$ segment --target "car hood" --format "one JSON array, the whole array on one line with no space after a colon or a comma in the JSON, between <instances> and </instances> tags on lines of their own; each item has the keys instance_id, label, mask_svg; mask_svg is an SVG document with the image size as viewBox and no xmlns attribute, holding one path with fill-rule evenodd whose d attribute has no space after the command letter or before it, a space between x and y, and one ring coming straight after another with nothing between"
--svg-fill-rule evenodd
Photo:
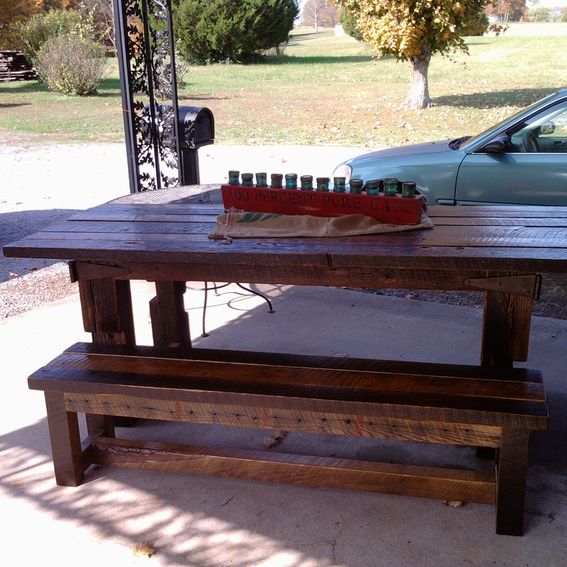
<instances>
[{"instance_id":1,"label":"car hood","mask_svg":"<svg viewBox=\"0 0 567 567\"><path fill-rule=\"evenodd\" d=\"M450 140L439 141L408 145L380 150L361 155L348 161L347 164L356 161L361 162L370 161L383 158L390 158L401 157L409 155L413 156L447 152L454 152L449 147Z\"/></svg>"}]
</instances>

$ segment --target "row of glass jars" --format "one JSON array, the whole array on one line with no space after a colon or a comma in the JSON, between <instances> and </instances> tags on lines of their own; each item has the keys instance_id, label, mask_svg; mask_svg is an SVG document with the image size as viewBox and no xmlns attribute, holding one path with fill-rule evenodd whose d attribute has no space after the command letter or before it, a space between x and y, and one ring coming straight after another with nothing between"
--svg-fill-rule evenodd
<instances>
[{"instance_id":1,"label":"row of glass jars","mask_svg":"<svg viewBox=\"0 0 567 567\"><path fill-rule=\"evenodd\" d=\"M362 179L352 178L348 186L348 192L355 194L360 194L364 192L369 195L382 195L393 196L400 194L408 199L416 196L416 184L412 181L400 181L396 178L390 178L370 180L365 183ZM262 188L284 189L284 174L274 173L270 175L270 185L268 185L266 172L250 173L243 173L230 169L228 177L229 185L254 186ZM326 192L330 191L331 178L327 177L315 177L315 188L312 175L303 175L299 177L300 184L298 188L298 174L288 172L285 176L285 189L313 190ZM332 192L347 193L346 177L333 177Z\"/></svg>"}]
</instances>

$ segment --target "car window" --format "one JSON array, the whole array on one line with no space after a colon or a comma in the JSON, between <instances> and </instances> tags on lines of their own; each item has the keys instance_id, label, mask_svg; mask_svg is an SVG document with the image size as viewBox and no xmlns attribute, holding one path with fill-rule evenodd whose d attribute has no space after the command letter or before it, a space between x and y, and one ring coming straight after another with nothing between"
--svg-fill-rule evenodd
<instances>
[{"instance_id":1,"label":"car window","mask_svg":"<svg viewBox=\"0 0 567 567\"><path fill-rule=\"evenodd\" d=\"M477 140L481 139L491 132L497 132L505 124L509 122L513 122L516 118L545 103L549 99L553 98L556 94L552 94L545 98L540 100L510 116L480 133L465 140L459 146L461 149L475 144Z\"/></svg>"},{"instance_id":2,"label":"car window","mask_svg":"<svg viewBox=\"0 0 567 567\"><path fill-rule=\"evenodd\" d=\"M519 128L511 132L509 153L557 153L555 152L567 153L567 101L563 101L533 116L522 123Z\"/></svg>"}]
</instances>

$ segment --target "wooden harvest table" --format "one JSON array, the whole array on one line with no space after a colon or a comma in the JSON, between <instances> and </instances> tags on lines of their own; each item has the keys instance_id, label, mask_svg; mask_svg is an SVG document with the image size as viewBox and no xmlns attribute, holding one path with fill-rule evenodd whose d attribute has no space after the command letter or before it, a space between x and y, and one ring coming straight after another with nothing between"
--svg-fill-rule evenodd
<instances>
[{"instance_id":1,"label":"wooden harvest table","mask_svg":"<svg viewBox=\"0 0 567 567\"><path fill-rule=\"evenodd\" d=\"M342 238L235 239L230 243L208 239L217 214L222 212L217 191L191 187L133 195L89 210L4 248L5 256L69 259L72 277L78 281L85 329L92 333L92 345L76 345L30 378L30 387L45 390L57 481L61 484L78 484L91 462L329 486L335 486L497 503L497 532L521 534L529 429L545 429L547 416L542 383L536 372L513 368L514 361L527 361L532 303L538 295L542 273L567 273L567 208L515 207L430 207L428 213L436 227L432 230ZM349 287L484 291L485 301L481 354L478 367L355 360L332 361L328 358L192 349L183 296L186 281L216 281ZM441 472L367 463L275 456L270 459L256 454L212 451L113 440L112 415L313 431L498 448L498 478ZM136 347L129 280L155 281L156 296L150 303L154 347ZM92 443L89 452L80 448L75 412L85 412ZM340 426L332 420L341 415Z\"/></svg>"}]
</instances>

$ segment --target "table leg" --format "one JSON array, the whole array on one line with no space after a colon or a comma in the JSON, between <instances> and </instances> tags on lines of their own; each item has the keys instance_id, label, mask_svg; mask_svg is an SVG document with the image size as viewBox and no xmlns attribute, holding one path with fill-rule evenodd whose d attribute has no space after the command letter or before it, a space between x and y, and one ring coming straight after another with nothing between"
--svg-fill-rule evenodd
<instances>
[{"instance_id":1,"label":"table leg","mask_svg":"<svg viewBox=\"0 0 567 567\"><path fill-rule=\"evenodd\" d=\"M481 365L486 366L513 366L514 361L526 361L528 357L528 350L533 298L494 291L485 291L483 334L481 357Z\"/></svg>"},{"instance_id":2,"label":"table leg","mask_svg":"<svg viewBox=\"0 0 567 567\"><path fill-rule=\"evenodd\" d=\"M503 366L512 367L515 361L526 361L528 356L529 339L533 298L525 296L490 290L485 291L483 334L481 353L481 365L486 366ZM477 447L476 452L478 458L495 460L497 454L493 448Z\"/></svg>"},{"instance_id":3,"label":"table leg","mask_svg":"<svg viewBox=\"0 0 567 567\"><path fill-rule=\"evenodd\" d=\"M135 345L135 337L130 286L130 282L126 280L116 280L112 278L103 278L99 279L78 280L83 320L85 331L91 332L93 343ZM106 436L114 436L114 425L113 420L110 416L86 415L88 435L95 436L102 434Z\"/></svg>"},{"instance_id":4,"label":"table leg","mask_svg":"<svg viewBox=\"0 0 567 567\"><path fill-rule=\"evenodd\" d=\"M183 296L186 290L186 282L171 282L155 281L156 295L150 302L150 311L154 346L169 347L174 346L191 347L191 342L188 316L185 309Z\"/></svg>"}]
</instances>

